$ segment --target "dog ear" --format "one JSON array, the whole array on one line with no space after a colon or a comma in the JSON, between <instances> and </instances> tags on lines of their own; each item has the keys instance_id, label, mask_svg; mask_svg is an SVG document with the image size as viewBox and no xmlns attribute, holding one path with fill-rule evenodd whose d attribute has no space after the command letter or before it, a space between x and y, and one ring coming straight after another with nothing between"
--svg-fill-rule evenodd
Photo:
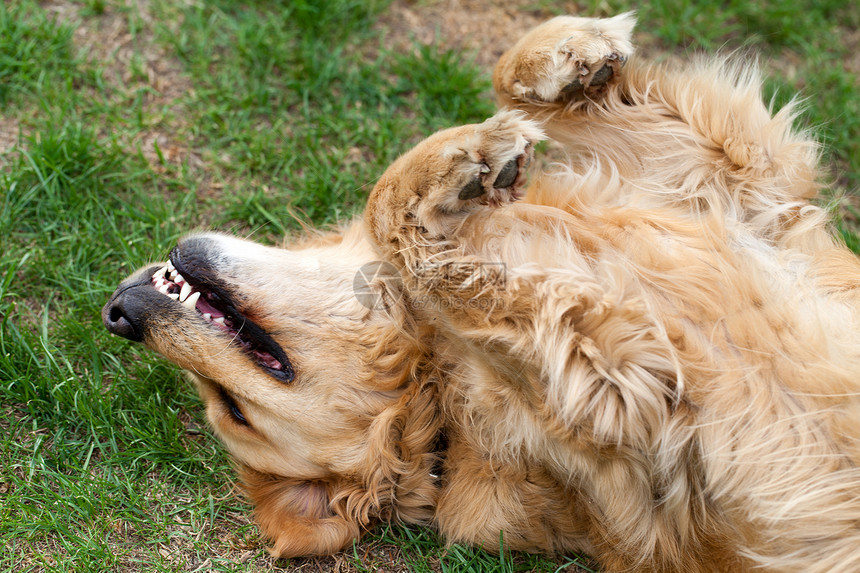
<instances>
[{"instance_id":1,"label":"dog ear","mask_svg":"<svg viewBox=\"0 0 860 573\"><path fill-rule=\"evenodd\" d=\"M369 516L377 515L383 519L393 519L407 523L427 524L432 522L438 495L437 479L434 475L442 424L435 384L426 373L413 374L413 382L395 403L375 417L368 431L365 470L361 488L341 488L336 496L345 500L345 511L361 520L367 520Z\"/></svg>"},{"instance_id":2,"label":"dog ear","mask_svg":"<svg viewBox=\"0 0 860 573\"><path fill-rule=\"evenodd\" d=\"M255 505L255 519L265 536L274 543L271 552L278 557L292 557L304 555L326 555L335 553L360 536L359 524L334 513L330 503L332 484L321 480L307 481L266 474L244 467L239 467L239 474L245 490Z\"/></svg>"}]
</instances>

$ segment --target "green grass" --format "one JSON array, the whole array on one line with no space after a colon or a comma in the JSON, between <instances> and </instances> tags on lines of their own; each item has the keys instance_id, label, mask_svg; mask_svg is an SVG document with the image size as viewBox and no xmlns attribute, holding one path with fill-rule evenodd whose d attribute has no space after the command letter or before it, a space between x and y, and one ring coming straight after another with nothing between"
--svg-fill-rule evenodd
<instances>
[{"instance_id":1,"label":"green grass","mask_svg":"<svg viewBox=\"0 0 860 573\"><path fill-rule=\"evenodd\" d=\"M66 2L76 10L52 14L33 0L17 0L0 5L0 132L18 144L0 157L0 472L0 571L247 571L334 567L334 561L272 561L259 541L246 504L236 496L229 460L205 425L197 398L178 370L140 347L107 335L98 311L119 280L136 266L163 257L180 235L196 227L214 227L272 242L298 228L297 217L323 225L356 213L383 167L418 140L441 127L481 120L492 112L488 71L475 67L470 56L437 45L397 51L372 25L387 8L384 1L335 0L296 2L222 0L188 3L153 0L145 12L126 0ZM803 121L821 133L839 192L850 193L860 184L860 93L853 70L842 63L854 57L845 37L860 24L843 2L705 3L677 0L651 3L640 9L640 40L662 51L749 47L762 54L772 75L767 86L778 105L799 92L810 99ZM585 563L456 547L446 551L429 530L384 527L345 555L349 570L480 571L572 571ZM856 250L856 208L841 209L836 231ZM595 16L631 8L629 2L602 1L581 9ZM86 34L104 32L87 52L74 41L76 28ZM550 16L559 5L544 0L520 5ZM122 45L106 46L113 25L127 33ZM152 67L153 56L169 62L167 70Z\"/></svg>"},{"instance_id":2,"label":"green grass","mask_svg":"<svg viewBox=\"0 0 860 573\"><path fill-rule=\"evenodd\" d=\"M13 3L0 8L0 106L4 106L17 97L38 94L46 84L69 75L63 74L74 67L71 37L74 30L71 26L55 25L47 15L33 5Z\"/></svg>"}]
</instances>

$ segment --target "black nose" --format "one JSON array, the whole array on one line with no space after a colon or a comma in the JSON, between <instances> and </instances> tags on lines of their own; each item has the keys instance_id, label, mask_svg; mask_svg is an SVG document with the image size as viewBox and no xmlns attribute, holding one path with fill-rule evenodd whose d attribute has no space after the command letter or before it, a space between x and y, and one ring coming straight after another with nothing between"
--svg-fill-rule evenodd
<instances>
[{"instance_id":1,"label":"black nose","mask_svg":"<svg viewBox=\"0 0 860 573\"><path fill-rule=\"evenodd\" d=\"M130 312L124 307L125 297L122 294L110 300L105 306L102 311L102 317L105 327L112 333L136 342L141 342L143 338L140 326Z\"/></svg>"},{"instance_id":2,"label":"black nose","mask_svg":"<svg viewBox=\"0 0 860 573\"><path fill-rule=\"evenodd\" d=\"M169 298L165 297L151 286L151 279L153 272L159 268L155 266L139 270L122 282L104 306L101 313L103 322L109 332L136 342L143 342L148 317L154 312L153 303L159 299L169 302L173 302Z\"/></svg>"}]
</instances>

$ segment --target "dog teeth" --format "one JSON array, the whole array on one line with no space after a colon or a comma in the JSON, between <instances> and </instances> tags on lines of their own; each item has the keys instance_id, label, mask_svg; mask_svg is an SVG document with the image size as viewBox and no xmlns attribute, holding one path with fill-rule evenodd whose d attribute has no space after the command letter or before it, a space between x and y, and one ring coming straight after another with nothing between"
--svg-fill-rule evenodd
<instances>
[{"instance_id":1,"label":"dog teeth","mask_svg":"<svg viewBox=\"0 0 860 573\"><path fill-rule=\"evenodd\" d=\"M191 310L197 310L197 304L201 297L201 292L196 290L176 269L172 263L168 261L166 265L153 273L151 279L152 286L159 292L180 303ZM213 318L211 313L201 313L201 316L208 322L227 328L224 315Z\"/></svg>"},{"instance_id":2,"label":"dog teeth","mask_svg":"<svg viewBox=\"0 0 860 573\"><path fill-rule=\"evenodd\" d=\"M179 301L184 303L192 292L192 287L188 282L184 282L181 287L181 290L179 296Z\"/></svg>"},{"instance_id":3,"label":"dog teeth","mask_svg":"<svg viewBox=\"0 0 860 573\"><path fill-rule=\"evenodd\" d=\"M200 297L200 292L194 292L188 296L183 302L181 299L181 293L180 296L180 300L184 306L190 309L196 309L197 302Z\"/></svg>"}]
</instances>

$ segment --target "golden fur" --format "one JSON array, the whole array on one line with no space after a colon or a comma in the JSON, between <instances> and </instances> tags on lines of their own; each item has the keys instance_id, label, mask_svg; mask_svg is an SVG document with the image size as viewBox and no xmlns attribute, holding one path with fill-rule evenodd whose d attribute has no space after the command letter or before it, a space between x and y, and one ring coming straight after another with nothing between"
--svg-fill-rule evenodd
<instances>
[{"instance_id":1,"label":"golden fur","mask_svg":"<svg viewBox=\"0 0 860 573\"><path fill-rule=\"evenodd\" d=\"M774 114L762 104L759 78L748 62L704 61L675 66L649 64L632 57L632 16L607 19L559 17L526 34L499 62L493 79L503 111L481 124L436 133L399 159L379 178L363 217L338 233L280 250L214 234L189 236L176 249L177 267L201 268L230 294L239 313L264 329L289 357L296 379L277 381L193 310L148 294L153 268L142 270L121 287L105 308L106 324L133 323L131 334L187 370L199 387L210 421L233 455L263 531L282 556L338 551L380 519L435 525L448 541L497 548L501 530L509 548L545 552L584 551L598 559L604 571L681 572L799 571L860 571L860 263L828 234L826 213L811 201L818 195L817 146L808 134L793 129L793 105ZM523 200L518 201L534 147L546 135L563 145L568 159L534 178ZM354 294L355 275L376 260L397 273L379 273L366 286L380 304L361 304ZM135 318L126 299L146 300L147 320Z\"/></svg>"}]
</instances>

